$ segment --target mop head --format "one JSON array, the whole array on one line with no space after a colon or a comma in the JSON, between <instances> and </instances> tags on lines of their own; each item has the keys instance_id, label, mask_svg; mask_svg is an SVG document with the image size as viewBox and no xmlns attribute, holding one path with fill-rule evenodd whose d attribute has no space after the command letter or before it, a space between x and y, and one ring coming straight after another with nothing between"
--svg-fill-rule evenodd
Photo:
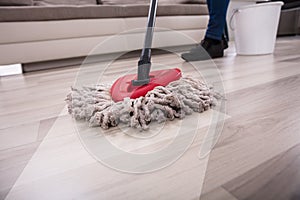
<instances>
[{"instance_id":1,"label":"mop head","mask_svg":"<svg viewBox=\"0 0 300 200\"><path fill-rule=\"evenodd\" d=\"M205 83L190 77L186 77L170 83L165 87L159 86L148 92L145 97L140 97L136 99L125 98L122 102L115 102L111 99L110 90L111 86L102 84L89 87L84 87L80 89L76 88L72 88L72 92L67 96L66 101L68 105L68 112L77 120L87 120L90 126L99 126L106 130L112 127L118 126L119 123L123 123L131 127L138 128L142 130L147 130L150 123L156 121L160 123L177 118L181 119L195 112L203 112L216 105L217 101L221 96Z\"/></svg>"}]
</instances>

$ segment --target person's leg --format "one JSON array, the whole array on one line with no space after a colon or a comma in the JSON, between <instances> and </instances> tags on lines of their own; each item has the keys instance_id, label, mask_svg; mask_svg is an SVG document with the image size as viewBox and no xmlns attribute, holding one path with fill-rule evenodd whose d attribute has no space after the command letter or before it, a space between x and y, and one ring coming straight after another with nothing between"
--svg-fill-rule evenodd
<instances>
[{"instance_id":1,"label":"person's leg","mask_svg":"<svg viewBox=\"0 0 300 200\"><path fill-rule=\"evenodd\" d=\"M209 11L209 16L210 16L208 25L205 37L208 38L216 40L222 40L222 34L223 34L226 21L226 15L229 2L229 0L207 0L207 3Z\"/></svg>"},{"instance_id":2,"label":"person's leg","mask_svg":"<svg viewBox=\"0 0 300 200\"><path fill-rule=\"evenodd\" d=\"M207 0L207 4L209 12L209 22L205 37L201 42L202 43L188 52L181 55L184 60L189 61L205 60L211 58L216 58L223 57L224 53L224 49L228 48L228 44L223 44L222 37L226 21L226 14L229 2L229 0Z\"/></svg>"},{"instance_id":3,"label":"person's leg","mask_svg":"<svg viewBox=\"0 0 300 200\"><path fill-rule=\"evenodd\" d=\"M213 0L208 0L206 1L209 13L211 12L211 5Z\"/></svg>"}]
</instances>

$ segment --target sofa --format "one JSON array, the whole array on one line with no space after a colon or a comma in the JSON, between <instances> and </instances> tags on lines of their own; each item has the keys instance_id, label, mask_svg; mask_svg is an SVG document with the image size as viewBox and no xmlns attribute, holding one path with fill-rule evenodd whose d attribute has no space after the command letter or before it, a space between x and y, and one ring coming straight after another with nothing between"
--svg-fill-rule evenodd
<instances>
[{"instance_id":1,"label":"sofa","mask_svg":"<svg viewBox=\"0 0 300 200\"><path fill-rule=\"evenodd\" d=\"M89 55L93 48L115 35L131 30L145 27L147 20L149 0L0 0L0 65L5 65L19 63L26 65L71 59L81 58ZM208 21L208 11L204 0L160 0L158 4L156 27L160 27L177 31L185 35L194 41L198 41L203 37ZM110 45L98 54L110 54L118 51L131 50L128 46L124 49L122 45ZM180 41L169 43L154 43L154 48L159 48L163 46L168 46L189 45L192 40ZM135 42L141 42L139 39Z\"/></svg>"},{"instance_id":2,"label":"sofa","mask_svg":"<svg viewBox=\"0 0 300 200\"><path fill-rule=\"evenodd\" d=\"M282 8L281 13L278 30L278 36L297 35L299 35L300 33L300 0L280 0L284 2L284 4ZM275 1L277 0L272 0Z\"/></svg>"}]
</instances>

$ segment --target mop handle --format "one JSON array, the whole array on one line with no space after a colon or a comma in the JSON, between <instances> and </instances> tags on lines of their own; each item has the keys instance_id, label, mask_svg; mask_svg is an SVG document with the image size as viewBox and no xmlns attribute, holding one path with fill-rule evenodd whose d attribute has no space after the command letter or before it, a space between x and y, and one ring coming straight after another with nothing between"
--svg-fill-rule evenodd
<instances>
[{"instance_id":1,"label":"mop handle","mask_svg":"<svg viewBox=\"0 0 300 200\"><path fill-rule=\"evenodd\" d=\"M137 86L145 85L149 83L150 82L150 78L149 74L151 69L151 50L153 34L153 29L155 24L156 12L157 8L158 0L151 0L148 16L147 30L146 32L144 44L140 58L138 62L138 67L137 80L132 80L132 85Z\"/></svg>"},{"instance_id":2,"label":"mop handle","mask_svg":"<svg viewBox=\"0 0 300 200\"><path fill-rule=\"evenodd\" d=\"M144 45L141 55L140 60L142 60L146 63L150 62L151 58L151 51L153 35L155 23L158 0L151 0L150 5L148 16L147 29L145 37Z\"/></svg>"}]
</instances>

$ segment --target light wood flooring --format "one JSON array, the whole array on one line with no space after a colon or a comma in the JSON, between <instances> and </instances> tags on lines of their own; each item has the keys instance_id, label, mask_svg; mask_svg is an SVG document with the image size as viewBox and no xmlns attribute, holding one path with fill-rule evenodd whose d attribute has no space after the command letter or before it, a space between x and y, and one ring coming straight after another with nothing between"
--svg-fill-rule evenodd
<instances>
[{"instance_id":1,"label":"light wood flooring","mask_svg":"<svg viewBox=\"0 0 300 200\"><path fill-rule=\"evenodd\" d=\"M30 73L15 76L1 77L0 84L0 199L52 199L173 199L236 200L248 199L271 200L300 200L300 37L286 37L277 39L274 55L250 56L237 56L232 43L224 58L213 60L218 68L214 69L211 62L202 62L200 68L201 74L189 64L184 62L177 56L166 54L153 56L153 62L181 68L184 74L194 75L224 90L226 110L214 109L201 114L194 114L183 120L176 120L152 126L149 132L141 133L125 127L115 128L104 132L97 128L87 128L84 123L74 121L68 114L64 100L72 85L98 82L99 65L91 64L83 70L76 66ZM104 154L109 157L114 157L120 170L109 167L97 160L101 155L103 137L123 151L138 154L148 154L170 147L177 137L183 141L193 138L193 143L187 148L174 145L174 152L184 150L183 154L171 163L167 162L169 154L161 154L151 163L135 161L130 162L120 155ZM111 69L104 71L103 81L109 82L127 71L135 68L137 58L127 58L113 64ZM214 135L209 131L215 122L221 130L220 135ZM138 174L125 171L133 171L157 169L156 171ZM213 116L220 116L216 121Z\"/></svg>"}]
</instances>

